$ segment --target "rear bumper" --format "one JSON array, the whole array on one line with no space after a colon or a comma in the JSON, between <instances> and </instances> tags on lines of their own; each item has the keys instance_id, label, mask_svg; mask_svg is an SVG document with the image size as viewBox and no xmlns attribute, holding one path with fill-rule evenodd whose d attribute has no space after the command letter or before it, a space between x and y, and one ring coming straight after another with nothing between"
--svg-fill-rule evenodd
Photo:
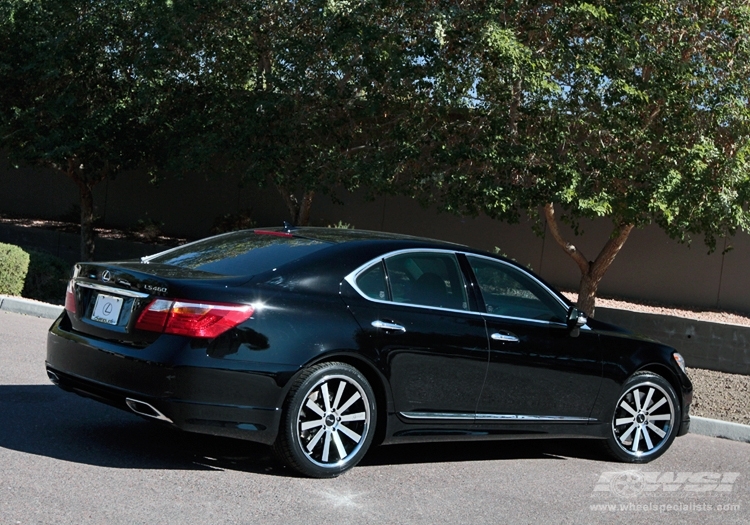
<instances>
[{"instance_id":1,"label":"rear bumper","mask_svg":"<svg viewBox=\"0 0 750 525\"><path fill-rule=\"evenodd\" d=\"M299 369L288 366L236 361L230 363L208 356L204 348L197 347L186 338L163 336L145 350L98 340L61 329L59 318L52 326L48 335L46 367L51 380L62 389L189 431L248 440L272 445L277 436L283 401L290 380Z\"/></svg>"}]
</instances>

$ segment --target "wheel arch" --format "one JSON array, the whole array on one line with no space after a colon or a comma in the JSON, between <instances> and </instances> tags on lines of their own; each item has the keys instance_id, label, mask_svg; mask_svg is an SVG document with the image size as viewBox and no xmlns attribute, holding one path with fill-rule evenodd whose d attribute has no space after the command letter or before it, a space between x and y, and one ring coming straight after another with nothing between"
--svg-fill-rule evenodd
<instances>
[{"instance_id":1,"label":"wheel arch","mask_svg":"<svg viewBox=\"0 0 750 525\"><path fill-rule=\"evenodd\" d=\"M308 367L327 362L338 362L347 364L355 368L364 375L374 392L377 410L376 411L375 433L372 443L372 447L381 444L387 435L388 413L392 412L392 401L385 376L373 363L357 354L344 352L326 354L310 361L300 368L299 374ZM287 390L285 397L290 394Z\"/></svg>"},{"instance_id":2,"label":"wheel arch","mask_svg":"<svg viewBox=\"0 0 750 525\"><path fill-rule=\"evenodd\" d=\"M683 390L679 379L675 373L666 366L658 363L650 363L635 371L630 377L640 372L651 372L664 378L672 387L675 393L675 395L680 404L680 412L683 413L685 409L683 399Z\"/></svg>"}]
</instances>

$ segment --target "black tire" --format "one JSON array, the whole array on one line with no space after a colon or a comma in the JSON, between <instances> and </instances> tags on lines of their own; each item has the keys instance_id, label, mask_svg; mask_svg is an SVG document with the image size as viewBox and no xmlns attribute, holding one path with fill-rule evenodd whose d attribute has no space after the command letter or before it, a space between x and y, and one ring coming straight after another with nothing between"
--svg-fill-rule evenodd
<instances>
[{"instance_id":1,"label":"black tire","mask_svg":"<svg viewBox=\"0 0 750 525\"><path fill-rule=\"evenodd\" d=\"M295 382L286 401L280 430L274 449L280 460L296 471L304 475L317 478L335 477L356 465L366 453L373 439L376 417L375 395L367 380L356 368L344 363L330 362L313 366L303 372Z\"/></svg>"},{"instance_id":2,"label":"black tire","mask_svg":"<svg viewBox=\"0 0 750 525\"><path fill-rule=\"evenodd\" d=\"M624 384L622 392L616 403L614 412L609 426L606 444L607 451L615 458L623 462L632 463L647 463L661 456L669 447L676 437L681 420L681 406L671 384L659 375L649 372L640 372L635 374Z\"/></svg>"}]
</instances>

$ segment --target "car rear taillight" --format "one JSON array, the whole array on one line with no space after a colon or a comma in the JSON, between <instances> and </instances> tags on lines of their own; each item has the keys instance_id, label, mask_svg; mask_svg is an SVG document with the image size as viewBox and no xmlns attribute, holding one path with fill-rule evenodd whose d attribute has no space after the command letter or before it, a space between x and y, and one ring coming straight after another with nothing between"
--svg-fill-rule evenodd
<instances>
[{"instance_id":1,"label":"car rear taillight","mask_svg":"<svg viewBox=\"0 0 750 525\"><path fill-rule=\"evenodd\" d=\"M199 302L165 299L154 299L140 315L136 323L136 329L201 338L213 338L249 319L254 313L253 305Z\"/></svg>"},{"instance_id":2,"label":"car rear taillight","mask_svg":"<svg viewBox=\"0 0 750 525\"><path fill-rule=\"evenodd\" d=\"M75 283L75 282L72 278L68 284L66 292L65 301L65 309L70 313L76 313Z\"/></svg>"}]
</instances>

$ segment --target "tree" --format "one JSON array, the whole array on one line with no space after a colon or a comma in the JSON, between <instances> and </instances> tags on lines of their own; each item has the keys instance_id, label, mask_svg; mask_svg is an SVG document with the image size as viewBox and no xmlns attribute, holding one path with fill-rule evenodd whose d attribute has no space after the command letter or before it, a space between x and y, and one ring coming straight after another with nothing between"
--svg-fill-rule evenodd
<instances>
[{"instance_id":1,"label":"tree","mask_svg":"<svg viewBox=\"0 0 750 525\"><path fill-rule=\"evenodd\" d=\"M462 138L448 129L440 141L447 145L441 170L411 179L407 188L413 192L425 187L444 208L463 213L484 212L493 217L513 222L523 210L541 210L554 239L576 263L581 273L578 307L593 316L598 285L632 230L654 222L676 240L689 241L692 235L702 235L711 251L718 236L733 235L738 228L750 232L750 174L747 157L750 152L750 9L747 2L651 0L622 2L613 0L593 2L523 2L497 7L494 18L500 38L488 39L488 33L474 28L468 33L460 29L466 15L448 18L448 39L467 33L478 65L475 85L460 94L464 98L475 94L477 100L467 106L462 124L473 131ZM614 226L609 240L592 261L560 233L558 211L577 229L578 219L608 217ZM494 58L512 51L504 67Z\"/></svg>"},{"instance_id":2,"label":"tree","mask_svg":"<svg viewBox=\"0 0 750 525\"><path fill-rule=\"evenodd\" d=\"M137 51L133 26L133 11L139 3L124 1L105 2L80 0L73 2L5 2L2 8L0 26L0 145L8 151L12 160L50 167L70 178L79 188L81 216L81 259L88 260L94 256L94 207L92 190L99 182L141 162L147 150L141 108L144 101L138 98L134 55Z\"/></svg>"}]
</instances>

